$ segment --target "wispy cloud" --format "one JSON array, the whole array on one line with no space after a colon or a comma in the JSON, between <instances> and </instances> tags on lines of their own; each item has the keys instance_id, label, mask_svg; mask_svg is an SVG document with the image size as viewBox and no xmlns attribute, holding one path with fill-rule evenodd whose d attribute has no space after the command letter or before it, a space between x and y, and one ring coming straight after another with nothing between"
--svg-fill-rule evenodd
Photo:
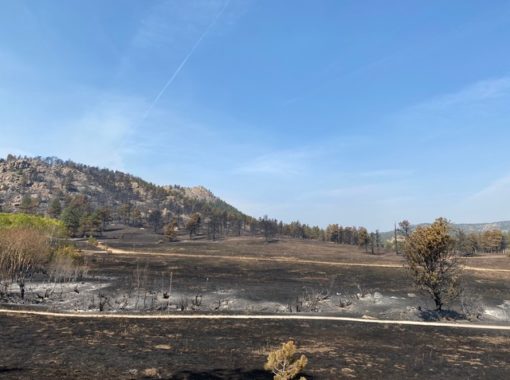
<instances>
[{"instance_id":1,"label":"wispy cloud","mask_svg":"<svg viewBox=\"0 0 510 380\"><path fill-rule=\"evenodd\" d=\"M225 8L226 0L201 0L186 2L172 1L165 1L153 2L140 20L140 25L133 39L133 45L138 48L161 49L176 48L178 45L187 46L189 50L190 43L203 33L204 29L216 18L217 14Z\"/></svg>"},{"instance_id":2,"label":"wispy cloud","mask_svg":"<svg viewBox=\"0 0 510 380\"><path fill-rule=\"evenodd\" d=\"M107 101L82 113L75 118L63 118L54 120L45 124L49 128L43 133L35 130L41 127L37 121L30 121L30 125L24 124L18 127L15 123L8 130L21 131L33 131L30 137L6 131L8 136L0 145L0 156L4 156L9 153L18 155L37 156L57 156L63 159L71 159L75 161L91 165L122 170L126 169L126 158L136 150L136 139L132 139L136 130L135 124L136 116L132 114L134 107L138 107L134 101L120 104L113 101Z\"/></svg>"},{"instance_id":3,"label":"wispy cloud","mask_svg":"<svg viewBox=\"0 0 510 380\"><path fill-rule=\"evenodd\" d=\"M381 169L377 170L369 171L359 173L359 176L364 177L372 178L377 177L375 178L392 177L404 177L412 175L415 172L411 170L393 169Z\"/></svg>"},{"instance_id":4,"label":"wispy cloud","mask_svg":"<svg viewBox=\"0 0 510 380\"><path fill-rule=\"evenodd\" d=\"M312 155L308 152L302 151L280 151L262 155L261 155L252 160L246 162L235 169L235 173L240 174L265 174L276 175L285 177L290 176L294 176L302 173L307 166L307 159Z\"/></svg>"},{"instance_id":5,"label":"wispy cloud","mask_svg":"<svg viewBox=\"0 0 510 380\"><path fill-rule=\"evenodd\" d=\"M144 101L138 98L113 95L104 96L98 104L86 110L79 116L74 119L62 120L56 126L57 135L53 138L60 146L54 150L64 158L70 158L77 161L93 165L109 167L120 170L125 169L125 161L127 156L136 153L136 138L137 126L143 109L146 105Z\"/></svg>"},{"instance_id":6,"label":"wispy cloud","mask_svg":"<svg viewBox=\"0 0 510 380\"><path fill-rule=\"evenodd\" d=\"M510 92L510 76L505 76L503 77L479 81L469 85L456 92L438 96L432 99L409 108L409 111L427 111L446 110L451 109L452 106L467 105L490 101L508 95Z\"/></svg>"},{"instance_id":7,"label":"wispy cloud","mask_svg":"<svg viewBox=\"0 0 510 380\"><path fill-rule=\"evenodd\" d=\"M508 220L510 213L510 204L508 200L510 197L510 173L489 183L478 191L457 200L454 204L452 208L451 214L454 219L459 222L493 222L499 220Z\"/></svg>"},{"instance_id":8,"label":"wispy cloud","mask_svg":"<svg viewBox=\"0 0 510 380\"><path fill-rule=\"evenodd\" d=\"M365 196L369 194L373 194L377 192L381 189L381 185L370 184L365 185L352 185L323 190L318 191L313 194L316 196L320 196L330 198L346 198L354 196Z\"/></svg>"},{"instance_id":9,"label":"wispy cloud","mask_svg":"<svg viewBox=\"0 0 510 380\"><path fill-rule=\"evenodd\" d=\"M229 0L227 0L223 6L212 20L208 25L203 32L192 46L179 65L173 73L160 91L151 103L145 113L143 118L145 119L148 116L152 109L167 89L173 82L179 74L200 44L204 38L208 35L225 11L229 3Z\"/></svg>"},{"instance_id":10,"label":"wispy cloud","mask_svg":"<svg viewBox=\"0 0 510 380\"><path fill-rule=\"evenodd\" d=\"M324 90L340 80L356 76L364 73L370 70L374 69L390 60L395 54L390 55L384 56L362 65L349 71L334 74L334 69L337 69L340 65L338 62L328 65L323 74L312 84L298 94L287 99L283 103L284 107L306 99L313 96L316 96Z\"/></svg>"},{"instance_id":11,"label":"wispy cloud","mask_svg":"<svg viewBox=\"0 0 510 380\"><path fill-rule=\"evenodd\" d=\"M388 117L387 122L393 129L392 133L412 139L412 143L427 143L439 141L445 141L449 138L461 138L470 130L479 130L482 125L489 125L493 128L506 126L510 115L508 104L510 100L510 75L498 78L483 80L472 83L454 92L438 95L408 107L404 108Z\"/></svg>"},{"instance_id":12,"label":"wispy cloud","mask_svg":"<svg viewBox=\"0 0 510 380\"><path fill-rule=\"evenodd\" d=\"M467 199L470 202L476 202L486 200L492 198L501 198L499 200L503 202L503 198L507 199L510 198L510 174L497 179L483 188L477 192L469 196Z\"/></svg>"}]
</instances>

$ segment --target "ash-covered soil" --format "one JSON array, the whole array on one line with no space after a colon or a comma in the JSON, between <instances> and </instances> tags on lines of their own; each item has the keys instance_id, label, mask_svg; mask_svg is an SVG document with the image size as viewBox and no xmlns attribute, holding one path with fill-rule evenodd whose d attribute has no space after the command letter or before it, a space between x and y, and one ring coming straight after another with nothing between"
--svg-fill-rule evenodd
<instances>
[{"instance_id":1,"label":"ash-covered soil","mask_svg":"<svg viewBox=\"0 0 510 380\"><path fill-rule=\"evenodd\" d=\"M266 320L143 320L54 317L0 314L0 377L10 379L80 379L103 378L137 379L147 377L174 379L272 379L271 375L262 370L265 358L269 350L290 339L296 340L301 352L309 356L306 379L375 378L509 378L510 332L425 326L382 325L331 321ZM392 253L370 255L355 247L337 245L329 243L288 240L267 243L260 239L243 237L214 242L204 240L167 242L158 235L137 229L117 228L109 231L101 241L109 248L110 253L78 241L83 250L87 269L82 280L63 283L49 283L42 276L27 284L26 300L20 302L15 285L10 290L10 296L2 301L2 307L8 307L63 311L144 314L172 313L201 314L304 314L416 320L434 317L427 310L432 306L428 298L416 290L403 265L402 257ZM470 318L472 323L508 324L510 312L510 258L503 256L465 258L466 269L463 280L464 296L450 307L454 310L448 317L459 319Z\"/></svg>"},{"instance_id":2,"label":"ash-covered soil","mask_svg":"<svg viewBox=\"0 0 510 380\"><path fill-rule=\"evenodd\" d=\"M87 319L0 315L0 377L7 379L139 379L149 372L162 379L272 379L270 375L262 370L267 352L288 339L295 339L300 352L308 357L309 363L304 374L308 379L368 378L387 379L421 378L476 379L502 379L510 377L510 332L473 330L435 327L361 324L357 323L324 321L208 320L163 320Z\"/></svg>"},{"instance_id":3,"label":"ash-covered soil","mask_svg":"<svg viewBox=\"0 0 510 380\"><path fill-rule=\"evenodd\" d=\"M402 257L393 253L369 254L356 247L289 239L268 243L261 239L243 237L214 242L202 240L175 242L167 242L145 230L130 228L113 228L100 241L109 247L111 253L81 243L88 269L84 278L77 282L53 284L42 281L35 281L27 285L27 295L23 305L61 311L146 312L169 312L268 313L318 313L343 316L417 320L431 317L426 312L432 305L427 297L415 289L411 279L405 269ZM455 317L488 323L508 323L510 319L510 272L496 272L500 269L510 269L510 258L506 257L466 258L465 265L482 270L466 270L463 279L463 296L450 307L456 312ZM16 297L16 286L12 286L11 293L10 304L20 304Z\"/></svg>"}]
</instances>

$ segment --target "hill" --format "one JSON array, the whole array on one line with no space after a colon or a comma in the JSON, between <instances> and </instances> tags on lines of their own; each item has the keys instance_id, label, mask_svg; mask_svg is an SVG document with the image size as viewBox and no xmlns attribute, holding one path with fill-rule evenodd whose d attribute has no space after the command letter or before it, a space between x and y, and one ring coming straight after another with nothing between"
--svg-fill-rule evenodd
<instances>
[{"instance_id":1,"label":"hill","mask_svg":"<svg viewBox=\"0 0 510 380\"><path fill-rule=\"evenodd\" d=\"M136 210L143 219L154 210L159 210L165 215L185 217L195 212L199 212L206 216L220 213L228 214L230 218L243 219L248 217L203 187L184 187L176 185L159 186L132 175L118 171L89 166L52 157L44 158L38 157L32 158L9 155L6 159L0 159L0 212L17 212L21 211L39 214L48 214L52 204L56 199L63 207L73 199L80 197L85 199L91 209L108 207L118 218L126 208Z\"/></svg>"}]
</instances>

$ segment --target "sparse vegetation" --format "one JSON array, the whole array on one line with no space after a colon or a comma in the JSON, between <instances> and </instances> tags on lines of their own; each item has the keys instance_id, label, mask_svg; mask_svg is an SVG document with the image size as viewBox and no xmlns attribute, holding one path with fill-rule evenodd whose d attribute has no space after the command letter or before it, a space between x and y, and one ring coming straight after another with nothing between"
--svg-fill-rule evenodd
<instances>
[{"instance_id":1,"label":"sparse vegetation","mask_svg":"<svg viewBox=\"0 0 510 380\"><path fill-rule=\"evenodd\" d=\"M167 224L164 228L164 234L169 241L174 241L177 237L177 231L178 227L177 222L173 221L171 223Z\"/></svg>"},{"instance_id":2,"label":"sparse vegetation","mask_svg":"<svg viewBox=\"0 0 510 380\"><path fill-rule=\"evenodd\" d=\"M274 373L274 380L292 380L300 373L301 373L309 361L306 356L302 355L297 358L296 353L297 349L295 344L292 340L281 345L281 348L270 352L263 368ZM305 380L305 377L300 377L300 380Z\"/></svg>"},{"instance_id":3,"label":"sparse vegetation","mask_svg":"<svg viewBox=\"0 0 510 380\"><path fill-rule=\"evenodd\" d=\"M188 230L190 240L199 235L215 240L229 236L240 236L244 234L263 235L268 242L279 236L330 241L341 244L358 245L367 249L371 243L376 253L382 245L378 242L371 242L367 231L362 227L342 227L336 224L324 229L295 221L287 223L267 217L256 219L242 213L202 187L188 188L177 186L157 186L125 173L92 167L52 157L48 158L17 157L10 155L7 160L0 160L0 180L3 172L7 174L15 172L17 176L8 176L8 182L0 190L0 199L4 210L12 212L23 211L34 214L45 214L61 219L72 237L102 236L108 222L119 222L130 226L149 227L156 233L164 235L168 230L165 226L175 223L177 230ZM23 196L19 205L16 197L19 193ZM39 186L36 191L32 185L36 182Z\"/></svg>"},{"instance_id":4,"label":"sparse vegetation","mask_svg":"<svg viewBox=\"0 0 510 380\"><path fill-rule=\"evenodd\" d=\"M64 281L81 277L85 270L83 266L83 259L75 249L60 239L64 236L64 228L62 223L53 219L30 215L18 214L0 214L0 283L2 284L0 293L6 294L10 284L14 283L19 286L21 299L25 299L25 292L26 282L39 272L46 273L50 280L56 282Z\"/></svg>"},{"instance_id":5,"label":"sparse vegetation","mask_svg":"<svg viewBox=\"0 0 510 380\"><path fill-rule=\"evenodd\" d=\"M510 379L510 202L510 173L510 1L417 1L91 0L0 0L0 380L170 379L175 380L275 380L428 379L435 380Z\"/></svg>"},{"instance_id":6,"label":"sparse vegetation","mask_svg":"<svg viewBox=\"0 0 510 380\"><path fill-rule=\"evenodd\" d=\"M8 229L0 230L0 274L4 282L10 281L11 283L15 283L19 286L21 299L25 298L25 284L27 280L32 277L34 273L41 270L48 261L50 253L50 243L47 235L43 232L39 230L28 228L12 228Z\"/></svg>"}]
</instances>

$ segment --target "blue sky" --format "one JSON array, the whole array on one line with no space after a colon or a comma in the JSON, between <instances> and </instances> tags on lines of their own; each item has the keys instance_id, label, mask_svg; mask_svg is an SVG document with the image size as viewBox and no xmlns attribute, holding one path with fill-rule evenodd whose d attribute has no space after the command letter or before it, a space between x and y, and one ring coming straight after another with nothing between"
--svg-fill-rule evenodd
<instances>
[{"instance_id":1,"label":"blue sky","mask_svg":"<svg viewBox=\"0 0 510 380\"><path fill-rule=\"evenodd\" d=\"M425 222L442 215L456 222L485 222L510 219L510 1L279 1L221 0L199 1L90 1L2 0L0 16L0 155L13 154L51 156L127 171L159 184L203 185L245 212L258 217L266 214L288 221L297 219L310 224L364 225L372 229L390 230L394 222L408 217L412 222Z\"/></svg>"}]
</instances>

